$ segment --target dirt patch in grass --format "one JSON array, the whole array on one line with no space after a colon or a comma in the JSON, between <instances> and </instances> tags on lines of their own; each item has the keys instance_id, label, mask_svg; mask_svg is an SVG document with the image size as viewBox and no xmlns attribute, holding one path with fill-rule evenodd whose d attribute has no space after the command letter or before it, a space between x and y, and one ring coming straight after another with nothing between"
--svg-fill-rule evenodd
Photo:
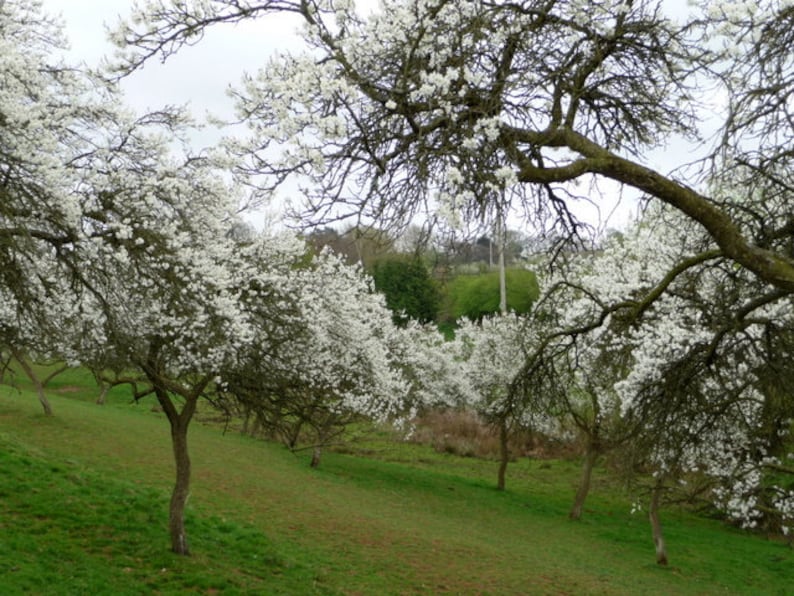
<instances>
[{"instance_id":1,"label":"dirt patch in grass","mask_svg":"<svg viewBox=\"0 0 794 596\"><path fill-rule=\"evenodd\" d=\"M73 385L65 385L53 390L54 392L60 394L71 394L83 392L85 391L85 388Z\"/></svg>"}]
</instances>

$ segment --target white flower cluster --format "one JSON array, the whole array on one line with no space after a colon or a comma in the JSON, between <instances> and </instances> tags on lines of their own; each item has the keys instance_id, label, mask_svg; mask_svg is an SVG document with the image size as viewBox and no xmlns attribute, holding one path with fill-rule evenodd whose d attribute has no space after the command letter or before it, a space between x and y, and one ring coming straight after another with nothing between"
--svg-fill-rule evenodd
<instances>
[{"instance_id":1,"label":"white flower cluster","mask_svg":"<svg viewBox=\"0 0 794 596\"><path fill-rule=\"evenodd\" d=\"M397 331L382 295L373 292L368 281L356 267L344 265L339 258L329 253L322 253L310 268L297 272L300 293L295 297L308 333L307 342L292 347L300 365L302 374L316 384L322 393L333 396L343 410L365 414L376 419L392 419L401 415L404 409L408 389L396 360Z\"/></svg>"},{"instance_id":2,"label":"white flower cluster","mask_svg":"<svg viewBox=\"0 0 794 596\"><path fill-rule=\"evenodd\" d=\"M717 254L697 260L697 254L708 255L713 245L682 216L665 210L650 210L638 227L612 239L596 257L580 259L546 283L540 302L545 321L553 321L550 333L581 329L564 351L579 369L572 376L579 386L597 390L605 400L602 409L644 425L643 434L653 438L647 456L660 476L702 472L719 483L714 493L715 504L747 527L754 527L770 507L776 508L781 519L788 520L786 491L766 486L769 436L764 420L777 388L769 389L769 360L777 356L767 351L769 333L791 327L793 310L789 298L770 299L750 308L767 289L742 270L717 258ZM761 497L763 490L773 490L782 497L778 506ZM667 273L689 258L693 264L670 279ZM790 428L781 422L774 434L786 436ZM609 408L609 397L614 398L617 408ZM548 350L563 343L550 342Z\"/></svg>"},{"instance_id":3,"label":"white flower cluster","mask_svg":"<svg viewBox=\"0 0 794 596\"><path fill-rule=\"evenodd\" d=\"M226 375L239 370L250 353L277 355L281 367L291 367L290 378L312 389L333 408L384 418L400 415L407 390L395 358L397 339L389 311L361 273L327 254L308 260L306 245L292 235L237 234L241 189L222 174L229 157L218 152L183 161L170 152L171 134L182 125L181 114L163 112L140 117L123 108L114 90L66 68L48 69L44 63L58 37L26 2L0 2L0 150L4 179L12 180L0 208L0 233L19 236L11 262L0 262L1 338L39 356L50 356L100 369L139 370L167 391L187 390L196 379L211 378L223 386ZM285 138L307 125L323 136L345 135L345 121L331 113L318 119L309 116L281 132ZM326 98L346 91L327 72L304 81ZM213 2L192 3L198 20L218 9ZM310 145L297 145L295 159L309 159L318 167ZM275 86L273 90L289 106L291 88ZM12 259L25 263L26 276L18 275Z\"/></svg>"},{"instance_id":4,"label":"white flower cluster","mask_svg":"<svg viewBox=\"0 0 794 596\"><path fill-rule=\"evenodd\" d=\"M405 350L401 358L405 368L405 373L410 382L412 400L426 407L452 407L472 409L493 422L504 417L550 435L559 435L560 429L556 419L544 410L522 407L522 393L513 390L513 385L533 338L525 319L514 314L488 316L479 322L461 319L452 339L446 340L436 328L410 325L403 331Z\"/></svg>"}]
</instances>

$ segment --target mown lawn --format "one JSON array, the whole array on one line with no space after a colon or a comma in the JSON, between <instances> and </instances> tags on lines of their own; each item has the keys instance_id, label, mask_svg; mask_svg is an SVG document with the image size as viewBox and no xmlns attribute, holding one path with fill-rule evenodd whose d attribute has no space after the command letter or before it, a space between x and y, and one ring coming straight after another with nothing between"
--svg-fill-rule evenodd
<instances>
[{"instance_id":1,"label":"mown lawn","mask_svg":"<svg viewBox=\"0 0 794 596\"><path fill-rule=\"evenodd\" d=\"M290 454L284 448L195 423L190 436L194 480L187 521L192 557L177 557L168 552L167 504L171 486L172 465L167 421L147 402L132 405L123 391L112 394L106 407L93 404L96 392L78 371L54 384L49 394L56 416L46 419L29 391L0 387L0 593L85 594L199 593L316 594L786 594L794 584L794 552L782 544L679 511L665 512L664 520L671 561L669 568L656 567L646 517L631 514L628 499L598 478L583 521L570 523L566 517L578 469L573 461L519 462L509 468L507 492L494 490L494 463L445 455L406 443L373 445L369 456L327 453L319 470L310 470L307 458Z\"/></svg>"}]
</instances>

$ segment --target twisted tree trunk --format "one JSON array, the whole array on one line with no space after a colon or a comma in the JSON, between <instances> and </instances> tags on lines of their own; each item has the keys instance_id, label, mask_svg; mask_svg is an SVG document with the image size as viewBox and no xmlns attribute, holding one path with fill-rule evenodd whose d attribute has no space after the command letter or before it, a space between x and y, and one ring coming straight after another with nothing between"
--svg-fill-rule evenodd
<instances>
[{"instance_id":1,"label":"twisted tree trunk","mask_svg":"<svg viewBox=\"0 0 794 596\"><path fill-rule=\"evenodd\" d=\"M312 457L310 463L310 468L318 468L320 464L321 460L322 452L322 446L318 444L313 447L312 452Z\"/></svg>"},{"instance_id":2,"label":"twisted tree trunk","mask_svg":"<svg viewBox=\"0 0 794 596\"><path fill-rule=\"evenodd\" d=\"M175 483L172 493L169 509L169 530L171 541L171 548L174 553L182 555L189 555L189 549L184 522L185 507L188 499L191 473L191 463L188 450L188 443L187 439L189 424L195 411L199 395L193 395L187 398L181 412L176 407L166 391L156 387L155 390L158 400L170 423L172 444L175 464Z\"/></svg>"},{"instance_id":3,"label":"twisted tree trunk","mask_svg":"<svg viewBox=\"0 0 794 596\"><path fill-rule=\"evenodd\" d=\"M14 358L20 365L25 373L33 384L37 393L38 399L43 409L46 416L53 416L53 411L49 402L44 392L44 385L35 373L25 357L17 350L12 347L12 354Z\"/></svg>"},{"instance_id":4,"label":"twisted tree trunk","mask_svg":"<svg viewBox=\"0 0 794 596\"><path fill-rule=\"evenodd\" d=\"M656 553L656 562L660 565L668 565L668 560L666 546L663 535L659 515L660 501L663 488L663 482L660 478L652 489L649 512L649 516Z\"/></svg>"},{"instance_id":5,"label":"twisted tree trunk","mask_svg":"<svg viewBox=\"0 0 794 596\"><path fill-rule=\"evenodd\" d=\"M598 455L598 447L591 441L589 441L583 464L582 473L572 508L569 514L569 518L573 520L580 520L583 511L583 507L590 489L593 469Z\"/></svg>"},{"instance_id":6,"label":"twisted tree trunk","mask_svg":"<svg viewBox=\"0 0 794 596\"><path fill-rule=\"evenodd\" d=\"M170 379L157 368L156 361L156 350L153 346L152 354L143 368L152 385L153 390L170 424L176 476L169 509L169 529L173 553L183 555L190 555L184 521L185 509L189 494L191 467L187 441L189 425L196 410L199 399L210 382L211 377L207 376L188 386L181 385ZM179 395L184 401L181 412L171 398L172 393Z\"/></svg>"},{"instance_id":7,"label":"twisted tree trunk","mask_svg":"<svg viewBox=\"0 0 794 596\"><path fill-rule=\"evenodd\" d=\"M509 436L507 423L503 418L500 422L499 430L500 448L500 459L498 471L497 490L505 490L506 471L509 461L509 447L508 442Z\"/></svg>"},{"instance_id":8,"label":"twisted tree trunk","mask_svg":"<svg viewBox=\"0 0 794 596\"><path fill-rule=\"evenodd\" d=\"M105 405L106 401L106 398L110 388L110 383L100 382L100 393L96 401L96 405Z\"/></svg>"}]
</instances>

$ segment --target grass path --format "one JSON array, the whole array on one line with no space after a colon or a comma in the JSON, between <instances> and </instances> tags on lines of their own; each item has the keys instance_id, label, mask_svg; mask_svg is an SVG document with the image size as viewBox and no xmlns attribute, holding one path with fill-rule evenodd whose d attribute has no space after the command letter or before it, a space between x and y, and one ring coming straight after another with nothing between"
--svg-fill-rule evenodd
<instances>
[{"instance_id":1,"label":"grass path","mask_svg":"<svg viewBox=\"0 0 794 596\"><path fill-rule=\"evenodd\" d=\"M145 551L138 559L116 549L117 579L131 574L164 593L172 591L320 594L741 594L784 594L794 583L794 553L785 547L682 513L669 513L664 518L672 563L668 569L655 566L645 517L629 515L626 500L608 492L594 494L584 521L572 523L565 518L577 469L567 462L551 462L543 467L525 462L512 466L504 494L492 489L493 464L421 452L412 446L395 446L386 454L391 461L328 453L320 470L310 470L306 461L278 447L194 423L189 439L194 471L187 529L194 556L184 561L167 553L166 504L172 481L172 464L167 421L145 404L133 406L118 399L102 408L69 393L51 395L55 418L44 418L31 394L0 386L0 437L29 455L36 466L84 470L94 484L122 483L106 490L141 495L139 508L153 508L120 528L107 528L85 538L88 551L95 539L115 549L107 533L124 545L124 534L136 534L135 519L147 526ZM179 569L183 577L175 584L154 577L159 566L151 561L165 561L160 569ZM80 512L63 510L66 521L53 517L53 533ZM95 566L95 553L80 565ZM0 572L12 564L0 560ZM86 507L75 494L75 507ZM0 584L13 576L4 572Z\"/></svg>"}]
</instances>

